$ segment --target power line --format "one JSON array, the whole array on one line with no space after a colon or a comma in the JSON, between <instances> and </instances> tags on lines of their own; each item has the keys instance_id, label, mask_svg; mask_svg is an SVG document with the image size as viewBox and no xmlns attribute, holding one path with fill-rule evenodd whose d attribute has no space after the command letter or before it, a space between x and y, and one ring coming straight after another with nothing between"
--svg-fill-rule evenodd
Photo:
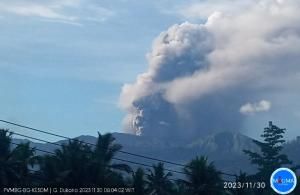
<instances>
[{"instance_id":1,"label":"power line","mask_svg":"<svg viewBox=\"0 0 300 195\"><path fill-rule=\"evenodd\" d=\"M40 149L34 147L30 147L30 149L34 149L34 150L49 154L53 155L57 155L56 154L55 152L52 152ZM43 176L45 175L43 175L39 172L41 171L29 169L29 171L35 174L37 174L44 177L44 178L42 179L47 179ZM168 179L174 182L183 181L185 180L179 179L174 179L170 178ZM17 146L21 145L22 144L18 144L16 143L12 142L10 143ZM115 169L112 166L108 165L103 165L101 166L105 166L111 168ZM133 170L129 170L130 173L134 174L135 172ZM151 176L150 174L146 173L144 174L147 176ZM128 162L130 162L129 160Z\"/></svg>"},{"instance_id":2,"label":"power line","mask_svg":"<svg viewBox=\"0 0 300 195\"><path fill-rule=\"evenodd\" d=\"M30 147L30 148L35 150L38 151L45 153L46 153L53 155L57 155L53 152L48 151L40 149L39 149L35 147ZM22 145L20 144L16 144L18 143L11 142L11 144L18 146Z\"/></svg>"},{"instance_id":3,"label":"power line","mask_svg":"<svg viewBox=\"0 0 300 195\"><path fill-rule=\"evenodd\" d=\"M55 152L52 152L40 149L34 147L30 147L30 149L34 149L34 150L49 154L53 155L57 155L56 154ZM39 174L40 176L40 171L36 170L29 169L29 171L34 173L35 174ZM18 146L22 145L17 143L12 142L10 143L17 146ZM101 166L105 166L111 168L115 169L112 166L108 165L103 165ZM134 173L136 173L132 170L129 170L129 172L133 174ZM177 180L170 178L169 178L170 180L177 181ZM136 162L127 161L126 162L134 163ZM145 175L150 176L150 174L145 173ZM167 170L166 168L165 170ZM171 172L170 170L169 172Z\"/></svg>"},{"instance_id":4,"label":"power line","mask_svg":"<svg viewBox=\"0 0 300 195\"><path fill-rule=\"evenodd\" d=\"M82 141L65 136L54 133L51 133L51 131L49 131L38 129L24 125L12 122L5 120L0 119L0 123L1 122L16 126L30 130L42 133L69 140L76 141L92 146L96 146L96 144L91 143L83 141ZM120 150L117 152L129 155L146 159L156 161L162 162L168 164L184 167L189 167L191 166L181 164L174 162L169 161L156 158L143 155L137 154L131 152L123 151L125 150ZM235 177L237 177L237 175L223 172L218 172L222 175L225 175ZM38 140L36 137L35 140L36 140L44 142L51 144L56 144L51 142L43 140ZM55 145L60 145L58 144L57 144Z\"/></svg>"},{"instance_id":5,"label":"power line","mask_svg":"<svg viewBox=\"0 0 300 195\"><path fill-rule=\"evenodd\" d=\"M22 134L7 130L9 131L7 132L9 132L16 135L27 138L32 139L37 141L41 141L52 145L59 146L61 147L62 145L57 143L53 143L46 140L41 139L30 136L29 136ZM125 162L132 164L138 165L150 168L152 168L152 165L150 165L142 163L126 160L121 158L113 157L112 159L120 161ZM165 170L170 172L186 175L186 173L179 171L174 170L165 168ZM74 140L77 141L79 140Z\"/></svg>"},{"instance_id":6,"label":"power line","mask_svg":"<svg viewBox=\"0 0 300 195\"><path fill-rule=\"evenodd\" d=\"M90 143L84 141L80 141L76 139L75 139L65 136L53 133L52 133L49 131L42 130L27 126L15 123L0 119L0 123L1 122L9 124L20 127L30 130L31 130L42 133L50 135L61 138L71 140L76 140L83 143L94 146L96 146L96 144ZM123 153L129 155L146 159L151 160L163 162L169 164L185 167L186 166L178 163L177 163L169 161L156 158L143 155L137 154L136 154L122 150L118 151L121 153Z\"/></svg>"}]
</instances>

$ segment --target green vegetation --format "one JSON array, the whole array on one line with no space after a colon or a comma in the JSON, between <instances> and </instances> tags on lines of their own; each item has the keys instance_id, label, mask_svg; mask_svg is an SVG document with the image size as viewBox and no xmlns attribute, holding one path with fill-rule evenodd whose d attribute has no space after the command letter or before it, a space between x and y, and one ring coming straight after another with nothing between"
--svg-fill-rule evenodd
<instances>
[{"instance_id":1,"label":"green vegetation","mask_svg":"<svg viewBox=\"0 0 300 195\"><path fill-rule=\"evenodd\" d=\"M254 164L258 166L258 173L256 174L257 178L264 181L268 181L270 177L270 176L274 170L283 166L284 165L291 165L292 163L285 154L282 154L281 152L283 148L283 143L284 145L285 141L283 138L283 134L285 133L286 129L282 129L272 124L272 122L269 122L269 127L265 127L263 134L260 136L262 137L264 141L262 142L255 140L252 141L259 147L261 152L260 153L254 152L248 150L244 150L245 153L250 157L252 164Z\"/></svg>"},{"instance_id":2,"label":"green vegetation","mask_svg":"<svg viewBox=\"0 0 300 195\"><path fill-rule=\"evenodd\" d=\"M223 190L223 186L221 176L219 172L218 172L213 164L214 163L209 163L207 158L202 156L201 158L197 157L187 164L185 168L184 167L184 171L186 174L187 180L183 180L183 182L186 186L187 190L190 194L200 194L204 195L217 194L221 191Z\"/></svg>"},{"instance_id":3,"label":"green vegetation","mask_svg":"<svg viewBox=\"0 0 300 195\"><path fill-rule=\"evenodd\" d=\"M269 185L270 177L273 171L281 167L286 166L291 166L293 161L290 161L286 155L281 153L285 140L283 139L286 129L282 129L272 124L272 122L269 122L269 126L265 128L261 137L263 138L263 142L256 140L252 140L259 148L261 152L253 152L249 150L244 150L244 153L248 155L251 161L251 163L258 166L258 170L257 174L253 175L252 178L253 181L263 181L267 184L267 188L263 190L258 190L257 194L258 193L265 194L272 194L273 192Z\"/></svg>"},{"instance_id":4,"label":"green vegetation","mask_svg":"<svg viewBox=\"0 0 300 195\"><path fill-rule=\"evenodd\" d=\"M140 167L131 167L127 164L119 163L114 158L118 152L122 149L122 146L115 142L115 138L111 134L99 135L96 145L92 146L77 140L71 140L66 144L62 144L60 148L41 156L36 155L36 149L30 147L30 143L20 143L14 148L11 135L8 130L1 129L0 132L0 186L32 186L36 187L41 186L52 186L69 188L84 187L101 187L134 188L134 194L139 195L167 195L171 194L180 195L231 195L273 194L269 187L260 190L242 189L224 189L224 179L212 162L209 162L208 158L203 156L196 157L186 164L182 171L183 175L173 174L170 170L165 168L162 162L155 164L149 169L144 169ZM235 181L243 183L254 181L265 181L267 185L272 172L283 165L291 165L292 163L287 156L281 153L285 141L283 137L286 129L281 129L270 123L261 136L263 137L263 142L253 140L260 150L259 152L255 152L247 150L244 151L249 157L253 165L258 166L258 172L254 175L248 175L242 172L237 176ZM299 185L293 194L299 194Z\"/></svg>"},{"instance_id":5,"label":"green vegetation","mask_svg":"<svg viewBox=\"0 0 300 195\"><path fill-rule=\"evenodd\" d=\"M0 130L0 186L11 185L9 184L25 185L32 184L33 178L29 170L29 166L33 166L35 162L36 157L34 155L34 149L30 148L29 143L24 143L20 144L13 150L11 150L11 134L6 130Z\"/></svg>"}]
</instances>

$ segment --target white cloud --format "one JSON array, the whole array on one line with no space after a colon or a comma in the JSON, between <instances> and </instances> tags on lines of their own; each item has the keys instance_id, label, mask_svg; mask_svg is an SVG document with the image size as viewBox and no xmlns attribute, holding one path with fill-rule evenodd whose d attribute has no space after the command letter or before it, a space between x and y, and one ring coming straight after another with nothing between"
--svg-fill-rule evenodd
<instances>
[{"instance_id":1,"label":"white cloud","mask_svg":"<svg viewBox=\"0 0 300 195\"><path fill-rule=\"evenodd\" d=\"M68 20L72 21L76 20L76 17L64 15L59 13L54 9L50 7L42 5L17 5L13 6L2 6L2 10L4 10L8 12L23 16L35 16L44 18L55 19Z\"/></svg>"},{"instance_id":2,"label":"white cloud","mask_svg":"<svg viewBox=\"0 0 300 195\"><path fill-rule=\"evenodd\" d=\"M259 1L257 0L203 0L205 1L195 2L189 3L189 4L177 7L173 12L178 14L183 17L187 19L195 19L199 18L201 19L205 19L215 12L235 13L244 11L244 10L257 3Z\"/></svg>"},{"instance_id":3,"label":"white cloud","mask_svg":"<svg viewBox=\"0 0 300 195\"><path fill-rule=\"evenodd\" d=\"M266 100L261 100L260 102L254 103L246 103L245 105L241 106L240 111L243 114L252 114L260 112L265 112L270 110L271 108L271 102L270 102Z\"/></svg>"},{"instance_id":4,"label":"white cloud","mask_svg":"<svg viewBox=\"0 0 300 195\"><path fill-rule=\"evenodd\" d=\"M89 0L84 1L80 0L64 0L42 1L35 1L29 0L25 1L21 0L18 1L14 0L2 2L0 4L0 13L13 14L18 16L35 17L43 19L43 21L58 22L69 24L73 24L78 25L81 21L102 22L108 18L114 16L115 12L106 8L102 7L96 3Z\"/></svg>"}]
</instances>

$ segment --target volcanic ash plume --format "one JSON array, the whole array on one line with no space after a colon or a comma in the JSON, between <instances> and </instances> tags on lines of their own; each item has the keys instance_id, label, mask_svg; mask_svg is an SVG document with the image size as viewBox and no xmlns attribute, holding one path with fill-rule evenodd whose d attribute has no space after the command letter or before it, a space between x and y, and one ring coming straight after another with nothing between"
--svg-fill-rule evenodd
<instances>
[{"instance_id":1,"label":"volcanic ash plume","mask_svg":"<svg viewBox=\"0 0 300 195\"><path fill-rule=\"evenodd\" d=\"M211 15L205 24L195 24L185 23L173 26L158 36L153 44L152 50L148 55L149 68L146 72L138 76L135 84L127 84L123 87L120 99L121 105L128 113L124 121L126 131L140 135L155 136L166 138L187 138L205 135L219 131L235 131L240 130L246 115L240 112L241 107L248 102L259 102L267 96L268 89L277 90L274 86L280 84L283 88L299 81L299 77L292 76L300 72L299 64L300 60L300 17L295 5L300 5L295 1L265 1L266 3L255 4L252 8L245 12L236 13L232 16L217 12ZM282 75L289 77L289 81L283 80L272 81L267 75L277 76ZM261 112L266 112L270 109L265 109ZM284 60L285 68L281 65Z\"/></svg>"}]
</instances>

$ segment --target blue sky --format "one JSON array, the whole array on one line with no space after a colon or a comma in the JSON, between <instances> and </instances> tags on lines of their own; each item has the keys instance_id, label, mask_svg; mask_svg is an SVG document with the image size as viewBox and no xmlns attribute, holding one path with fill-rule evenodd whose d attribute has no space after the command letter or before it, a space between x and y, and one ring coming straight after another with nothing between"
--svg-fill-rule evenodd
<instances>
[{"instance_id":1,"label":"blue sky","mask_svg":"<svg viewBox=\"0 0 300 195\"><path fill-rule=\"evenodd\" d=\"M153 39L163 30L174 23L183 22L178 16L165 13L162 9L163 3L159 4L142 1L105 1L66 1L1 1L0 6L0 23L1 27L0 38L0 76L1 100L0 104L1 110L0 118L33 126L38 128L53 129L64 135L73 136L84 134L96 135L96 132L120 131L122 118L125 114L118 108L118 99L122 85L126 82L133 82L137 74L147 69L145 55L150 49Z\"/></svg>"}]
</instances>

